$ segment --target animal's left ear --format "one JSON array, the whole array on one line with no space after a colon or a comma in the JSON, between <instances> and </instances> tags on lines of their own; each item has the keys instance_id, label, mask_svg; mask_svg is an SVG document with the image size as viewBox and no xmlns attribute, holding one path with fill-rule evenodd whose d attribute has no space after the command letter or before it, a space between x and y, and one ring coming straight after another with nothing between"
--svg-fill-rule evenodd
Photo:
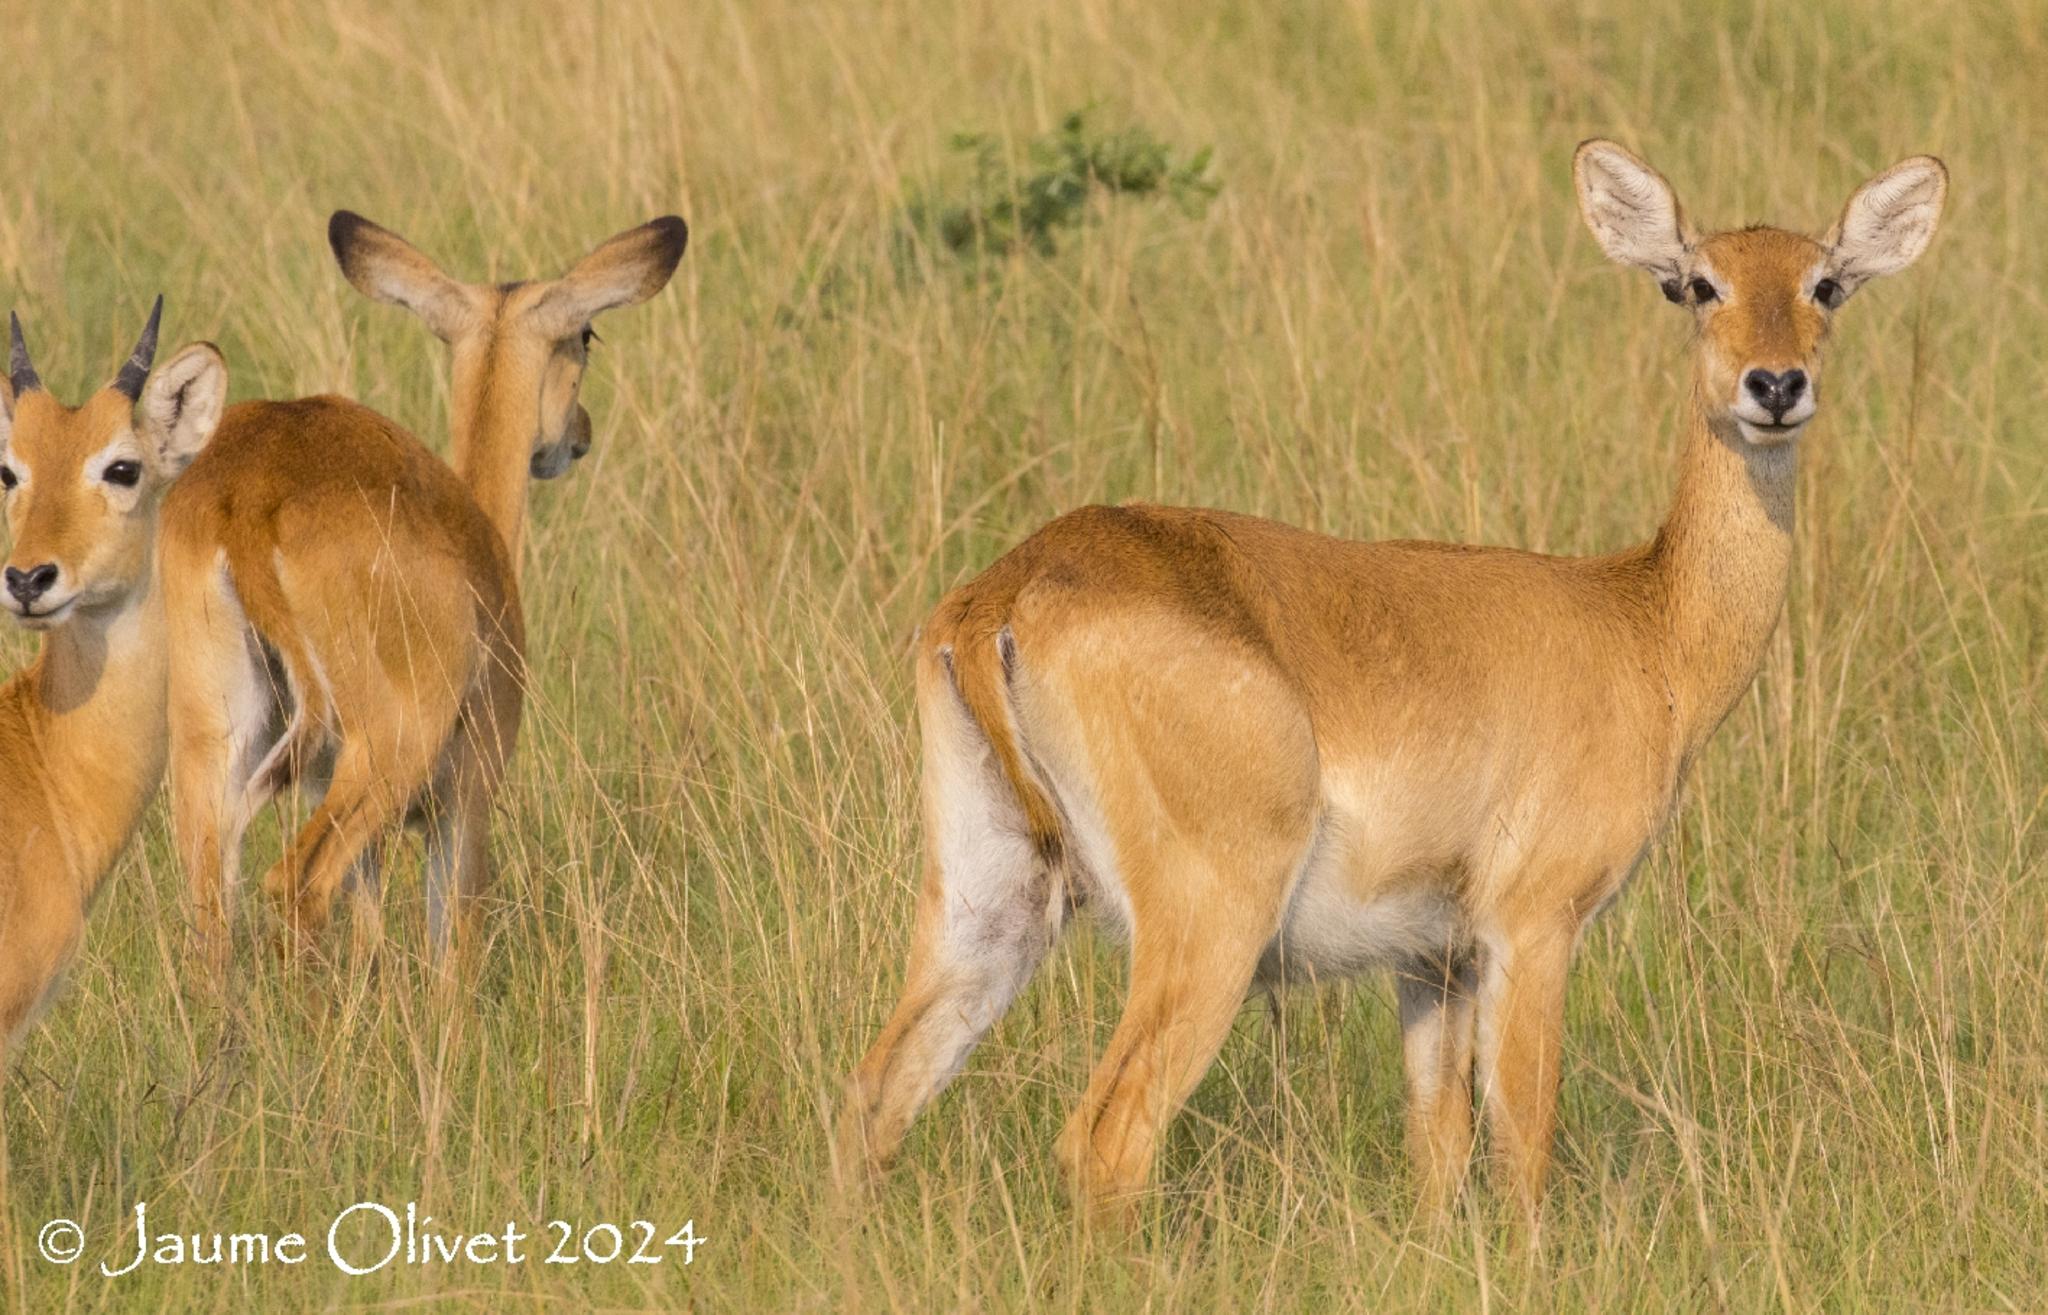
<instances>
[{"instance_id":1,"label":"animal's left ear","mask_svg":"<svg viewBox=\"0 0 2048 1315\"><path fill-rule=\"evenodd\" d=\"M138 404L146 438L156 446L164 469L172 475L182 472L210 440L222 414L227 390L227 373L224 360L213 344L201 342L186 346L148 378Z\"/></svg>"},{"instance_id":2,"label":"animal's left ear","mask_svg":"<svg viewBox=\"0 0 2048 1315\"><path fill-rule=\"evenodd\" d=\"M551 286L528 313L538 331L549 338L566 339L580 332L599 312L646 301L666 285L684 253L688 236L687 224L677 216L665 216L608 239Z\"/></svg>"},{"instance_id":3,"label":"animal's left ear","mask_svg":"<svg viewBox=\"0 0 2048 1315\"><path fill-rule=\"evenodd\" d=\"M1896 273L1910 266L1930 245L1942 213L1947 187L1947 171L1941 161L1932 156L1916 156L1900 162L1862 185L1849 200L1841 217L1824 240L1830 252L1830 274L1847 292L1871 278Z\"/></svg>"}]
</instances>

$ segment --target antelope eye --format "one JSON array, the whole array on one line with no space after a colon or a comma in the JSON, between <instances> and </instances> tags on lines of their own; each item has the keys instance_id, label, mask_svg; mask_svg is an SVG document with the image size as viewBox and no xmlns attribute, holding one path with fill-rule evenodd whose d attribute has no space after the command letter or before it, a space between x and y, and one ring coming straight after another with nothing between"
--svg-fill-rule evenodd
<instances>
[{"instance_id":1,"label":"antelope eye","mask_svg":"<svg viewBox=\"0 0 2048 1315\"><path fill-rule=\"evenodd\" d=\"M138 462L131 460L124 460L111 463L104 469L102 477L107 482L122 488L133 487L139 482L142 472Z\"/></svg>"},{"instance_id":2,"label":"antelope eye","mask_svg":"<svg viewBox=\"0 0 2048 1315\"><path fill-rule=\"evenodd\" d=\"M1843 298L1843 292L1838 282L1831 278L1823 278L1816 283L1813 290L1814 300L1830 310L1838 306Z\"/></svg>"},{"instance_id":3,"label":"antelope eye","mask_svg":"<svg viewBox=\"0 0 2048 1315\"><path fill-rule=\"evenodd\" d=\"M1695 278L1691 281L1689 289L1696 304L1706 304L1718 300L1718 293L1713 284L1704 278Z\"/></svg>"},{"instance_id":4,"label":"antelope eye","mask_svg":"<svg viewBox=\"0 0 2048 1315\"><path fill-rule=\"evenodd\" d=\"M17 487L19 482L18 476L11 466L0 464L0 487L10 491Z\"/></svg>"},{"instance_id":5,"label":"antelope eye","mask_svg":"<svg viewBox=\"0 0 2048 1315\"><path fill-rule=\"evenodd\" d=\"M592 327L587 325L581 331L581 341L586 352L593 341L600 341Z\"/></svg>"}]
</instances>

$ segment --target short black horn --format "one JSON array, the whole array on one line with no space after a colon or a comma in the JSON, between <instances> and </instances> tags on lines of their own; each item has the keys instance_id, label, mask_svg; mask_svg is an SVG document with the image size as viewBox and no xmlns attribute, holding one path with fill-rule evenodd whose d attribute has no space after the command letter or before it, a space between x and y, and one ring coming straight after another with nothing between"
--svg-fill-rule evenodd
<instances>
[{"instance_id":1,"label":"short black horn","mask_svg":"<svg viewBox=\"0 0 2048 1315\"><path fill-rule=\"evenodd\" d=\"M10 311L11 340L9 364L9 377L12 390L16 396L43 387L31 362L18 316Z\"/></svg>"},{"instance_id":2,"label":"short black horn","mask_svg":"<svg viewBox=\"0 0 2048 1315\"><path fill-rule=\"evenodd\" d=\"M149 318L128 361L123 364L112 385L114 389L133 401L137 402L153 362L157 341L163 300L160 293L156 298Z\"/></svg>"}]
</instances>

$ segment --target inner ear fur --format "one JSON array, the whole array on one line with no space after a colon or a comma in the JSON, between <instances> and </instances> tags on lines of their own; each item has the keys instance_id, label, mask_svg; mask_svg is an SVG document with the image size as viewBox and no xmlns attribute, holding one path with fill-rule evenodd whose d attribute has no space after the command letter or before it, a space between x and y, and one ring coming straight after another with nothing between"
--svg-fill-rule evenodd
<instances>
[{"instance_id":1,"label":"inner ear fur","mask_svg":"<svg viewBox=\"0 0 2048 1315\"><path fill-rule=\"evenodd\" d=\"M227 393L227 367L219 350L209 342L196 342L183 347L148 378L137 405L146 438L154 444L165 469L174 474L183 470L211 439L223 412Z\"/></svg>"},{"instance_id":2,"label":"inner ear fur","mask_svg":"<svg viewBox=\"0 0 2048 1315\"><path fill-rule=\"evenodd\" d=\"M1583 219L1610 260L1649 272L1663 284L1683 278L1693 239L1674 191L1661 174L1631 152L1611 141L1592 139L1580 144L1574 156L1574 179Z\"/></svg>"},{"instance_id":3,"label":"inner ear fur","mask_svg":"<svg viewBox=\"0 0 2048 1315\"><path fill-rule=\"evenodd\" d=\"M1830 274L1849 291L1868 279L1899 272L1919 258L1931 243L1943 211L1948 183L1946 166L1936 157L1911 156L1867 181L1849 198L1840 217L1823 242L1830 249Z\"/></svg>"}]
</instances>

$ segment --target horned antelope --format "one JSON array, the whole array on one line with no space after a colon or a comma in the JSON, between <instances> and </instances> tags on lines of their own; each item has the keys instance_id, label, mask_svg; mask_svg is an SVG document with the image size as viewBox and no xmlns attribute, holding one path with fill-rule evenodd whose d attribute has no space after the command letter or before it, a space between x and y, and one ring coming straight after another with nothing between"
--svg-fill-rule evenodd
<instances>
[{"instance_id":1,"label":"horned antelope","mask_svg":"<svg viewBox=\"0 0 2048 1315\"><path fill-rule=\"evenodd\" d=\"M226 917L246 825L283 786L308 781L320 801L263 881L302 948L323 929L345 876L374 871L372 844L402 818L425 826L430 939L444 951L489 877L488 813L521 719L524 634L517 582L528 477L555 478L591 446L591 421L578 396L597 314L645 300L667 284L687 240L682 220L667 216L611 238L555 281L471 285L454 280L396 235L344 210L331 218L328 240L347 278L367 295L411 308L454 350L452 469L391 420L335 396L228 411L215 442L182 481L165 509L166 596L174 648L170 679L174 825L202 942L216 974L224 966Z\"/></svg>"},{"instance_id":2,"label":"horned antelope","mask_svg":"<svg viewBox=\"0 0 2048 1315\"><path fill-rule=\"evenodd\" d=\"M1821 240L1769 227L1697 234L1661 175L1617 145L1589 140L1573 163L1582 215L1610 259L1649 272L1697 330L1680 472L1671 513L1650 543L1593 559L1417 542L1351 543L1224 511L1149 506L1091 507L1056 519L940 603L921 631L916 670L927 850L906 984L896 1010L850 1080L836 1148L838 1171L861 1179L895 1154L913 1117L947 1083L1032 974L1075 906L1086 902L1129 939L1132 972L1123 1015L1056 1147L1064 1171L1086 1200L1121 1211L1149 1178L1158 1135L1209 1066L1250 986L1389 967L1395 972L1408 1092L1408 1136L1425 1203L1439 1207L1460 1191L1473 1144L1474 1064L1494 1158L1533 1218L1550 1159L1569 961L1587 921L1617 894L1671 814L1690 765L1756 673L1788 588L1797 438L1817 412L1820 351L1837 309L1869 279L1907 267L1931 241L1946 193L1945 168L1931 157L1910 158L1862 185Z\"/></svg>"},{"instance_id":3,"label":"horned antelope","mask_svg":"<svg viewBox=\"0 0 2048 1315\"><path fill-rule=\"evenodd\" d=\"M18 623L42 635L38 657L0 688L0 965L0 1053L10 1048L79 946L88 910L156 790L165 760L165 622L154 548L162 491L210 438L227 392L225 365L211 344L192 344L151 375L161 309L160 297L132 354L112 381L74 409L46 391L33 365L18 318L12 319L9 369L0 393L0 482L13 543L4 569L4 608Z\"/></svg>"}]
</instances>

